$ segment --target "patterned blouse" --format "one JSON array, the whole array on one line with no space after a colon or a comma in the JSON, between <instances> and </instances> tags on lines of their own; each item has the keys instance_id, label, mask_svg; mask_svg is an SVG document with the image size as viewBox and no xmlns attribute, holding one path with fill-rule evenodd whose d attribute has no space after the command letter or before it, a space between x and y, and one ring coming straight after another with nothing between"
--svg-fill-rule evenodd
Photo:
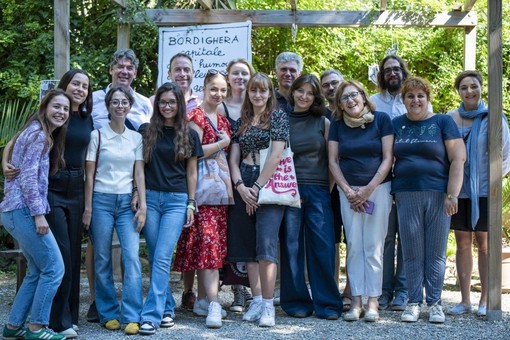
<instances>
[{"instance_id":1,"label":"patterned blouse","mask_svg":"<svg viewBox=\"0 0 510 340\"><path fill-rule=\"evenodd\" d=\"M251 153L255 162L255 153L259 153L259 150L268 148L270 139L274 141L288 141L289 137L289 122L287 113L280 110L277 111L273 111L270 124L271 124L270 130L261 128L256 126L250 126L244 131L242 135L238 134L241 123L241 119L238 119L233 127L234 133L233 143L238 143L242 153L242 160Z\"/></svg>"}]
</instances>

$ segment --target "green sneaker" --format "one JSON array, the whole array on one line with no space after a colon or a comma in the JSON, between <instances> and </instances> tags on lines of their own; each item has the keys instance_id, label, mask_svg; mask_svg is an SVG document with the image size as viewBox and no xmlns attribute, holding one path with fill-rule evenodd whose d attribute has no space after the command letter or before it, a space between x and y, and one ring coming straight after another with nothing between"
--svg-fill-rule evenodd
<instances>
[{"instance_id":1,"label":"green sneaker","mask_svg":"<svg viewBox=\"0 0 510 340\"><path fill-rule=\"evenodd\" d=\"M26 329L22 327L18 327L20 328L13 330L6 327L8 326L4 326L3 333L3 339L6 340L12 340L25 339Z\"/></svg>"},{"instance_id":2,"label":"green sneaker","mask_svg":"<svg viewBox=\"0 0 510 340\"><path fill-rule=\"evenodd\" d=\"M42 327L38 332L34 332L30 331L27 327L26 332L25 339L35 339L54 340L64 340L67 338L63 335L59 334L55 332L51 329L46 327Z\"/></svg>"}]
</instances>

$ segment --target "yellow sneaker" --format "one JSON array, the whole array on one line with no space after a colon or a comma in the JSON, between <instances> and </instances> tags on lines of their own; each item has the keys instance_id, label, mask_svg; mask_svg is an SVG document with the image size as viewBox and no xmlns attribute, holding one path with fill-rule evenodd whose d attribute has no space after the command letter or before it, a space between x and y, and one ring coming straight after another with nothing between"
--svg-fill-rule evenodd
<instances>
[{"instance_id":1,"label":"yellow sneaker","mask_svg":"<svg viewBox=\"0 0 510 340\"><path fill-rule=\"evenodd\" d=\"M139 333L139 331L140 327L138 323L132 322L130 324L129 322L125 329L125 334L130 335L135 335Z\"/></svg>"},{"instance_id":2,"label":"yellow sneaker","mask_svg":"<svg viewBox=\"0 0 510 340\"><path fill-rule=\"evenodd\" d=\"M117 319L113 319L108 321L105 323L105 328L107 328L109 330L119 330L120 328L120 324L118 320Z\"/></svg>"}]
</instances>

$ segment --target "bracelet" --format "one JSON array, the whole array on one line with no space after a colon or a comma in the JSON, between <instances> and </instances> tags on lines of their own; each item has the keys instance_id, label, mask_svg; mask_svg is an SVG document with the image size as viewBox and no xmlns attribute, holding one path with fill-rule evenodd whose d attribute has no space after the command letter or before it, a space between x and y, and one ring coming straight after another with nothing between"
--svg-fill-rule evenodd
<instances>
[{"instance_id":1,"label":"bracelet","mask_svg":"<svg viewBox=\"0 0 510 340\"><path fill-rule=\"evenodd\" d=\"M132 190L132 194L135 194L133 193L137 192L137 186L134 186Z\"/></svg>"},{"instance_id":2,"label":"bracelet","mask_svg":"<svg viewBox=\"0 0 510 340\"><path fill-rule=\"evenodd\" d=\"M190 209L194 211L196 210L196 207L195 206L190 204L191 205L187 205L187 209Z\"/></svg>"},{"instance_id":3,"label":"bracelet","mask_svg":"<svg viewBox=\"0 0 510 340\"><path fill-rule=\"evenodd\" d=\"M193 203L191 204L196 205L196 200L194 199L187 199L187 204Z\"/></svg>"},{"instance_id":4,"label":"bracelet","mask_svg":"<svg viewBox=\"0 0 510 340\"><path fill-rule=\"evenodd\" d=\"M262 188L262 185L256 181L254 182L254 186L256 186L259 190L259 192Z\"/></svg>"},{"instance_id":5,"label":"bracelet","mask_svg":"<svg viewBox=\"0 0 510 340\"><path fill-rule=\"evenodd\" d=\"M243 180L241 179L240 179L235 183L234 187L237 191L237 189L239 185L244 184Z\"/></svg>"}]
</instances>

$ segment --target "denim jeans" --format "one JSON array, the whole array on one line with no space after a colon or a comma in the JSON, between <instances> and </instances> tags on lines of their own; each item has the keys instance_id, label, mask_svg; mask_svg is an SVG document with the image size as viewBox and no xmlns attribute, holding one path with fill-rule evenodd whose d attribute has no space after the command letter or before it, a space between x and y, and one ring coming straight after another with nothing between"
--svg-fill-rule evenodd
<instances>
[{"instance_id":1,"label":"denim jeans","mask_svg":"<svg viewBox=\"0 0 510 340\"><path fill-rule=\"evenodd\" d=\"M176 193L147 190L146 196L147 204L147 218L145 226L143 230L147 243L152 271L151 272L151 281L148 295L142 310L141 317L141 321L152 321L155 325L159 325L164 313L168 313L174 316L175 302L173 298L169 283L169 277L173 253L185 222L186 216L186 205L188 197L186 193Z\"/></svg>"},{"instance_id":2,"label":"denim jeans","mask_svg":"<svg viewBox=\"0 0 510 340\"><path fill-rule=\"evenodd\" d=\"M51 231L47 234L43 235L37 233L34 218L27 207L2 213L3 224L6 229L18 243L27 261L28 271L18 292L13 303L8 323L17 327L23 326L30 314L30 323L48 325L49 321L52 302L64 274L64 267L63 260L56 241Z\"/></svg>"},{"instance_id":3,"label":"denim jeans","mask_svg":"<svg viewBox=\"0 0 510 340\"><path fill-rule=\"evenodd\" d=\"M285 216L286 220L280 235L281 261L281 308L290 315L296 315L301 314L310 315L315 311L316 317L325 318L333 314L341 315L342 309L342 300L334 276L335 239L330 195L328 186L299 184L299 191L302 201L301 209L294 209ZM313 299L312 301L306 284L304 268L306 254L306 262Z\"/></svg>"},{"instance_id":4,"label":"denim jeans","mask_svg":"<svg viewBox=\"0 0 510 340\"><path fill-rule=\"evenodd\" d=\"M399 294L407 298L406 278L403 261L402 245L398 222L396 204L393 204L389 217L388 231L385 239L383 261L383 272L382 295L386 295L390 301ZM395 261L395 249L397 253L396 264ZM396 247L395 245L398 234L398 244Z\"/></svg>"},{"instance_id":5,"label":"denim jeans","mask_svg":"<svg viewBox=\"0 0 510 340\"><path fill-rule=\"evenodd\" d=\"M133 220L134 214L130 206L131 194L110 194L94 192L93 197L91 232L91 237L94 247L96 305L101 323L105 323L110 320L117 319L124 323L139 322L142 305L142 286L141 267L139 259L139 234L136 230L136 224ZM122 263L124 270L122 298L122 309L120 309L116 294L113 277L112 260L112 252L111 247L114 227L118 236L122 253Z\"/></svg>"}]
</instances>

